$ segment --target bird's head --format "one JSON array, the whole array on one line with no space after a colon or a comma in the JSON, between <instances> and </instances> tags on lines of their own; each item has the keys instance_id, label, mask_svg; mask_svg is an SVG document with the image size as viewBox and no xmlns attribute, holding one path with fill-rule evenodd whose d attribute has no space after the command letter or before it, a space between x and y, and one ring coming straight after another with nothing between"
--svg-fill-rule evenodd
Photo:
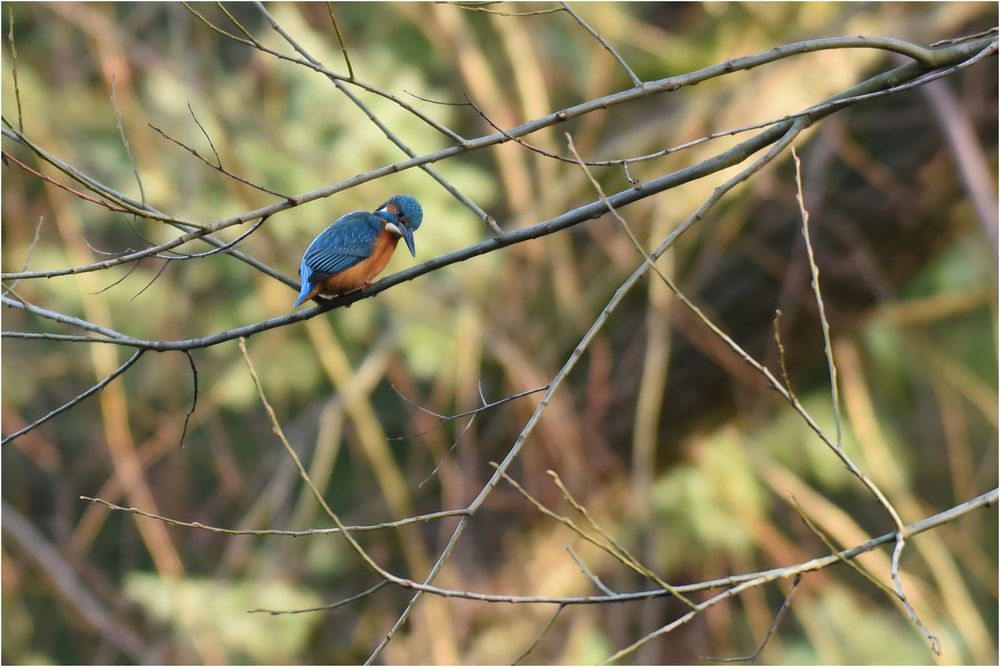
<instances>
[{"instance_id":1,"label":"bird's head","mask_svg":"<svg viewBox=\"0 0 1000 667\"><path fill-rule=\"evenodd\" d=\"M414 197L407 195L397 195L382 204L374 213L385 220L387 229L391 232L396 234L404 239L411 253L415 258L415 248L413 234L421 225L423 214L422 207Z\"/></svg>"}]
</instances>

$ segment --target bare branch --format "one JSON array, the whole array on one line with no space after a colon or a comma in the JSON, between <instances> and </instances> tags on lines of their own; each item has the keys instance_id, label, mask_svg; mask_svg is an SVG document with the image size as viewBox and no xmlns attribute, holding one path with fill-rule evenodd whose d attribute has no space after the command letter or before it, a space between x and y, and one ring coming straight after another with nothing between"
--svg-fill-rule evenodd
<instances>
[{"instance_id":1,"label":"bare branch","mask_svg":"<svg viewBox=\"0 0 1000 667\"><path fill-rule=\"evenodd\" d=\"M5 446L17 438L40 426L49 420L68 410L92 395L99 392L116 378L124 373L139 360L145 351L141 349L135 352L124 364L102 380L66 403L17 431L3 438L0 442L0 446Z\"/></svg>"},{"instance_id":2,"label":"bare branch","mask_svg":"<svg viewBox=\"0 0 1000 667\"><path fill-rule=\"evenodd\" d=\"M834 415L836 436L835 443L838 448L842 448L842 423L836 365L834 360L829 325L827 318L819 281L819 269L816 263L809 230L809 214L804 203L801 176L801 163L793 145L791 152L795 166L796 200L798 202L802 223L801 231L805 244L811 277L811 281L821 325L824 343L824 352L827 362L830 377L832 410ZM899 527L901 523L898 517L893 517Z\"/></svg>"},{"instance_id":3,"label":"bare branch","mask_svg":"<svg viewBox=\"0 0 1000 667\"><path fill-rule=\"evenodd\" d=\"M22 267L22 271L26 271L29 265L31 257L40 237L40 231L44 220L44 216L39 216L38 224L37 222L32 240L25 254L25 259ZM15 280L10 286L11 291L15 290L19 281Z\"/></svg>"},{"instance_id":4,"label":"bare branch","mask_svg":"<svg viewBox=\"0 0 1000 667\"><path fill-rule=\"evenodd\" d=\"M678 591L686 593L751 584L745 588L762 585L776 580L823 569L858 556L895 541L895 532L889 532L849 549L793 565L677 586ZM671 596L671 592L664 589L656 589L605 596L536 596L487 594L441 588L389 575L389 580L399 586L443 597L459 598L491 603L524 604L591 604L624 603ZM995 505L1000 497L1000 489L995 489L947 510L906 526L907 533L912 536L951 522L974 511ZM214 528L202 524L181 522L132 508L121 507L103 500L82 496L81 499L101 504L115 510L124 511L167 522L173 525L230 534L249 535L278 535L295 537L344 531L336 528L301 531L260 530L255 531ZM345 527L350 533L393 528L409 523L443 517L443 515L468 517L468 510L459 510L448 513L439 513L371 526Z\"/></svg>"},{"instance_id":5,"label":"bare branch","mask_svg":"<svg viewBox=\"0 0 1000 667\"><path fill-rule=\"evenodd\" d=\"M791 599L801 580L802 574L796 574L793 580L790 588L770 627L754 651L747 656L723 658L711 657L702 657L700 659L715 662L754 662L759 656L783 619L790 605Z\"/></svg>"},{"instance_id":6,"label":"bare branch","mask_svg":"<svg viewBox=\"0 0 1000 667\"><path fill-rule=\"evenodd\" d=\"M189 101L187 107L192 118L208 142L215 156L219 168L223 167L221 158L209 134L197 117Z\"/></svg>"},{"instance_id":7,"label":"bare branch","mask_svg":"<svg viewBox=\"0 0 1000 667\"><path fill-rule=\"evenodd\" d=\"M416 153L410 148L377 117L366 104L347 87L341 78L331 74L327 75L328 79L370 119L388 139L410 158L416 158ZM435 180L460 202L472 211L481 220L485 221L490 216L456 187L426 163L419 167ZM321 63L307 52L276 20L264 7L260 0L255 0L255 4L271 25L293 48L312 64L318 67L322 67ZM447 134L454 140L464 144L463 139L451 130L447 130ZM351 83L357 82L352 78Z\"/></svg>"},{"instance_id":8,"label":"bare branch","mask_svg":"<svg viewBox=\"0 0 1000 667\"><path fill-rule=\"evenodd\" d=\"M326 4L330 18L336 34L338 42L342 51L348 71L348 77L352 82L355 78L352 64L346 48L345 42L342 35L333 11L332 3L328 0Z\"/></svg>"},{"instance_id":9,"label":"bare branch","mask_svg":"<svg viewBox=\"0 0 1000 667\"><path fill-rule=\"evenodd\" d=\"M218 164L213 164L196 150L165 132L165 131L149 123L146 124L161 136L171 142L181 147L189 152L195 157L211 168L216 170L232 179L266 193L294 203L295 199L286 195L268 188L260 184L255 183L234 173L223 167L218 154L207 133L195 117L195 121L207 138L218 161Z\"/></svg>"},{"instance_id":10,"label":"bare branch","mask_svg":"<svg viewBox=\"0 0 1000 667\"><path fill-rule=\"evenodd\" d=\"M276 610L259 608L251 609L246 613L266 613L274 616L281 615L306 613L320 611L329 611L351 603L369 596L373 594L388 584L388 581L383 580L362 592L339 601L335 603L308 608L289 610Z\"/></svg>"},{"instance_id":11,"label":"bare branch","mask_svg":"<svg viewBox=\"0 0 1000 667\"><path fill-rule=\"evenodd\" d=\"M784 384L790 395L795 396L794 390L787 371L785 356L785 349L781 340L780 327L780 320L782 313L781 309L776 309L775 313L775 317L773 321L774 339L778 355L779 367Z\"/></svg>"},{"instance_id":12,"label":"bare branch","mask_svg":"<svg viewBox=\"0 0 1000 667\"><path fill-rule=\"evenodd\" d=\"M231 535L299 537L336 534L341 532L341 528L316 528L304 530L260 529L231 529L207 525L199 522L187 522L148 512L132 507L124 507L99 498L81 496L80 499L102 505L111 510L134 514L163 522L174 526L202 530L209 532ZM449 510L414 516L399 520L368 525L346 526L348 532L372 532L398 528L402 526L442 519L464 516L468 512L464 510Z\"/></svg>"},{"instance_id":13,"label":"bare branch","mask_svg":"<svg viewBox=\"0 0 1000 667\"><path fill-rule=\"evenodd\" d=\"M882 47L892 50L909 48L896 44L894 39L884 43L879 39L842 37L813 40L786 45L758 55L739 58L687 74L648 83L640 89L633 89L588 101L521 125L505 132L486 136L452 147L366 172L350 179L295 198L293 202L283 202L219 221L207 227L207 232L188 238L184 242L218 230L322 198L391 173L442 160L456 154L480 149L516 137L524 136L549 126L590 112L696 83L740 69L746 69L796 54L834 48ZM932 52L909 44L927 62L941 66L981 59L996 52L996 42L975 41ZM856 97L860 99L870 91L883 90L900 81L918 77L926 70L919 64L909 64L880 74L850 89L838 97ZM44 159L85 184L99 186L76 170L50 155L10 128L3 128L3 135L18 140ZM96 264L55 272L33 272L29 274L2 274L3 279L50 277L106 268ZM522 230L515 230L483 244L507 245L521 239ZM737 146L743 150L750 147L758 138L776 136L765 132ZM635 196L661 191L655 187L650 192L648 183L634 191ZM809 114L812 120L832 112L832 107ZM787 128L787 124L778 124L769 128L780 136ZM170 217L150 215L154 219L173 221ZM297 283L283 279L291 287L297 289ZM612 198L617 207L623 203ZM191 223L174 221L179 223L199 227ZM717 157L731 154L729 150ZM106 195L111 190L103 186Z\"/></svg>"},{"instance_id":14,"label":"bare branch","mask_svg":"<svg viewBox=\"0 0 1000 667\"><path fill-rule=\"evenodd\" d=\"M456 7L460 9L508 17L531 16L550 14L564 11L563 7L521 12L508 12L490 9L489 10L488 5L499 4L503 2L452 2L445 0L435 0L435 4L443 4Z\"/></svg>"},{"instance_id":15,"label":"bare branch","mask_svg":"<svg viewBox=\"0 0 1000 667\"><path fill-rule=\"evenodd\" d=\"M114 212L126 212L126 209L95 198L56 181L53 179L33 169L15 158L6 151L1 151L5 161L12 162L22 169L74 195L83 200L100 205ZM20 273L27 273L25 270Z\"/></svg>"},{"instance_id":16,"label":"bare branch","mask_svg":"<svg viewBox=\"0 0 1000 667\"><path fill-rule=\"evenodd\" d=\"M965 35L955 38L945 39L934 42L930 44L930 48L935 48L948 45L964 42L993 34L997 34L1000 29L995 26L987 30L969 35Z\"/></svg>"},{"instance_id":17,"label":"bare branch","mask_svg":"<svg viewBox=\"0 0 1000 667\"><path fill-rule=\"evenodd\" d=\"M905 593L899 574L900 558L905 545L905 531L898 531L895 536L895 545L891 561L891 576L894 583L897 596L904 606L910 619L930 642L932 651L938 656L942 655L940 638L928 629L917 614Z\"/></svg>"},{"instance_id":18,"label":"bare branch","mask_svg":"<svg viewBox=\"0 0 1000 667\"><path fill-rule=\"evenodd\" d=\"M244 35L249 40L257 47L261 48L260 44L246 28L229 12L221 2L217 1L215 3L217 6Z\"/></svg>"},{"instance_id":19,"label":"bare branch","mask_svg":"<svg viewBox=\"0 0 1000 667\"><path fill-rule=\"evenodd\" d=\"M422 488L427 482L436 475L438 471L445 461L457 447L465 434L473 424L479 412L477 412L471 416L469 420L457 436L455 440L425 479L418 484L418 488ZM487 402L482 390L482 385L480 381L479 386L479 393L482 406L480 409L485 409Z\"/></svg>"},{"instance_id":20,"label":"bare branch","mask_svg":"<svg viewBox=\"0 0 1000 667\"><path fill-rule=\"evenodd\" d=\"M140 195L140 201L145 204L146 198L142 181L139 173L138 166L132 153L124 128L122 116L117 102L116 93L116 74L112 74L111 81L111 98L110 98L116 119L116 125L120 135L126 154L131 165L137 182Z\"/></svg>"},{"instance_id":21,"label":"bare branch","mask_svg":"<svg viewBox=\"0 0 1000 667\"><path fill-rule=\"evenodd\" d=\"M184 422L179 443L183 449L184 442L190 419L197 407L199 390L199 379L198 370L190 350L182 350L186 356L190 366L192 374L193 392L191 406L185 415Z\"/></svg>"},{"instance_id":22,"label":"bare branch","mask_svg":"<svg viewBox=\"0 0 1000 667\"><path fill-rule=\"evenodd\" d=\"M594 29L586 22L565 2L559 2L563 9L601 44L603 48L609 52L627 74L635 87L641 87L643 83L631 68L616 50Z\"/></svg>"},{"instance_id":23,"label":"bare branch","mask_svg":"<svg viewBox=\"0 0 1000 667\"><path fill-rule=\"evenodd\" d=\"M527 658L540 643L552 628L566 605L561 603L556 610L537 637L512 663L512 665L519 665Z\"/></svg>"},{"instance_id":24,"label":"bare branch","mask_svg":"<svg viewBox=\"0 0 1000 667\"><path fill-rule=\"evenodd\" d=\"M651 570L643 565L635 556L608 533L596 522L586 507L577 501L565 486L557 473L552 470L547 470L547 472L568 502L572 505L574 509L582 515L590 527L602 537L636 571L653 581L662 588L669 591L690 608L695 608L695 604L679 592L676 587L671 585L661 578Z\"/></svg>"},{"instance_id":25,"label":"bare branch","mask_svg":"<svg viewBox=\"0 0 1000 667\"><path fill-rule=\"evenodd\" d=\"M467 416L473 416L517 399L545 391L548 385L516 393L493 402L485 404L477 408L452 415L444 415L425 408L415 401L407 397L394 385L390 382L390 386L402 400L420 411L440 419L440 423L424 431L418 433L413 437L419 437L441 427L448 422ZM386 439L391 440L405 440L411 436L394 436Z\"/></svg>"},{"instance_id":26,"label":"bare branch","mask_svg":"<svg viewBox=\"0 0 1000 667\"><path fill-rule=\"evenodd\" d=\"M607 595L615 596L615 592L608 588L600 579L597 575L593 573L579 557L573 549L572 546L567 544L565 548L583 574L600 590Z\"/></svg>"},{"instance_id":27,"label":"bare branch","mask_svg":"<svg viewBox=\"0 0 1000 667\"><path fill-rule=\"evenodd\" d=\"M644 262L625 281L599 315L550 384L546 393L494 474L469 506L470 516L474 514L493 490L520 452L528 436L536 425L552 396L575 366L580 357L628 292L646 272L648 266ZM705 214L726 192L752 175L775 157L798 135L805 124L796 122L789 127L780 127L781 132L772 138L768 133L775 129L765 131L758 138L767 135L768 142L775 141L774 145L761 157L717 188L695 212L681 223L661 244L653 254L654 261L672 245L678 237ZM423 589L418 589L396 622L367 658L366 664L371 664L380 654L406 621L423 594ZM429 585L437 575L449 557L462 534L469 517L462 518L442 552L424 581L424 586ZM635 190L631 190L623 196L634 196Z\"/></svg>"},{"instance_id":28,"label":"bare branch","mask_svg":"<svg viewBox=\"0 0 1000 667\"><path fill-rule=\"evenodd\" d=\"M9 17L9 27L8 40L10 45L12 57L12 73L16 103L18 118L18 128L20 132L24 131L23 124L22 107L21 103L17 69L17 59L18 57L14 39L14 28L13 5L8 5Z\"/></svg>"},{"instance_id":29,"label":"bare branch","mask_svg":"<svg viewBox=\"0 0 1000 667\"><path fill-rule=\"evenodd\" d=\"M164 262L153 277L139 290L128 300L133 301L144 293L159 279L169 266L169 261L164 261Z\"/></svg>"}]
</instances>

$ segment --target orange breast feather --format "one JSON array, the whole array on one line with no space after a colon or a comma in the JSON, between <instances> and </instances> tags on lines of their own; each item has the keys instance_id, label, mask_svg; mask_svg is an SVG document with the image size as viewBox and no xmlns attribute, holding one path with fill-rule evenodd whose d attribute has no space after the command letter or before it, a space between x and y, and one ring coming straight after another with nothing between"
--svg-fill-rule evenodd
<instances>
[{"instance_id":1,"label":"orange breast feather","mask_svg":"<svg viewBox=\"0 0 1000 667\"><path fill-rule=\"evenodd\" d=\"M368 283L383 270L391 258L399 241L399 237L383 229L377 238L371 256L346 270L328 278L315 286L315 292L330 295L343 294L358 289Z\"/></svg>"}]
</instances>

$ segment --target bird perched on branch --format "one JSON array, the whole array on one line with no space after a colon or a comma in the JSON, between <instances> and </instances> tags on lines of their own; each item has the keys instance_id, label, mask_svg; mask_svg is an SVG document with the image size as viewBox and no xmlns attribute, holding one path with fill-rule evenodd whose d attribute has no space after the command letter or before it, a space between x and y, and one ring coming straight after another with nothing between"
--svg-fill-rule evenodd
<instances>
[{"instance_id":1,"label":"bird perched on branch","mask_svg":"<svg viewBox=\"0 0 1000 667\"><path fill-rule=\"evenodd\" d=\"M374 277L384 269L395 251L399 238L404 239L411 254L415 257L414 233L422 222L423 209L414 197L407 195L397 195L385 202L372 213L364 211L351 212L338 219L317 236L307 248L300 265L301 290L293 308L318 294L337 295L368 287Z\"/></svg>"}]
</instances>

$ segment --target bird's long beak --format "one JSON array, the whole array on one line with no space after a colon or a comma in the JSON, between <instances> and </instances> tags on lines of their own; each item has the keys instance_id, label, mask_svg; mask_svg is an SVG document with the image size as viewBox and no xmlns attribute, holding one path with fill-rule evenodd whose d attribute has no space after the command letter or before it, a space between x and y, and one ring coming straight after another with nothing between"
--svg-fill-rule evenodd
<instances>
[{"instance_id":1,"label":"bird's long beak","mask_svg":"<svg viewBox=\"0 0 1000 667\"><path fill-rule=\"evenodd\" d=\"M415 244L412 229L406 224L400 224L398 227L403 237L412 256L415 257Z\"/></svg>"}]
</instances>

